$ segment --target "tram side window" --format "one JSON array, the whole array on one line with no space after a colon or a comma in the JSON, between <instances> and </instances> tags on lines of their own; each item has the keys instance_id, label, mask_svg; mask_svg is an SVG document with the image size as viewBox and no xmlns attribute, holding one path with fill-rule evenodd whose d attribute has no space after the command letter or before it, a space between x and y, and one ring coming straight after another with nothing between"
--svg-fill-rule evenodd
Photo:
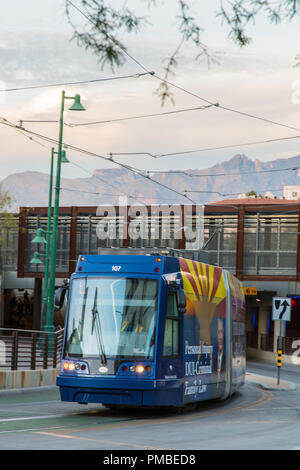
<instances>
[{"instance_id":1,"label":"tram side window","mask_svg":"<svg viewBox=\"0 0 300 470\"><path fill-rule=\"evenodd\" d=\"M179 314L177 305L176 294L175 292L169 292L167 299L166 315L165 324L164 338L163 349L163 356L179 356Z\"/></svg>"}]
</instances>

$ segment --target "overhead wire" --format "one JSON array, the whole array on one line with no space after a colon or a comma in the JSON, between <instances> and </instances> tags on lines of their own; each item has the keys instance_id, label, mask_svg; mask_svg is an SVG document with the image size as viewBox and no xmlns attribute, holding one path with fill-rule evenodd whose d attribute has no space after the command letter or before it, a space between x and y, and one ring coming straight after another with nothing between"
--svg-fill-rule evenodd
<instances>
[{"instance_id":1,"label":"overhead wire","mask_svg":"<svg viewBox=\"0 0 300 470\"><path fill-rule=\"evenodd\" d=\"M211 193L218 194L223 197L230 196L245 194L241 191L233 193L223 193L216 191L197 190L184 190L185 193ZM282 191L282 188L278 188L274 189L266 189L260 190L262 189L256 190L255 191L256 193L269 192L273 191L275 192Z\"/></svg>"},{"instance_id":2,"label":"overhead wire","mask_svg":"<svg viewBox=\"0 0 300 470\"><path fill-rule=\"evenodd\" d=\"M68 148L77 152L101 159L107 161L109 161L121 167L126 169L131 172L132 172L138 176L142 177L170 191L175 193L181 197L186 199L191 202L196 203L188 196L180 192L175 189L168 186L151 178L150 176L145 174L142 170L137 170L130 166L116 161L111 158L107 158L102 155L92 152L80 148L67 143L63 143L63 148ZM22 127L22 131L34 136L42 140L53 143L58 144L57 140L32 131L30 131ZM17 128L19 127L9 122L6 119L2 121L1 123L10 127Z\"/></svg>"},{"instance_id":3,"label":"overhead wire","mask_svg":"<svg viewBox=\"0 0 300 470\"><path fill-rule=\"evenodd\" d=\"M118 187L119 191L123 193L124 194L110 194L110 196L119 197L125 196L129 198L127 199L132 199L136 200L141 199L153 199L166 200L170 202L172 201L169 199L159 197L159 198L152 196L142 196L132 195L127 193L123 191ZM113 189L116 186L109 183L107 183L107 181L103 179L93 172L91 172L73 161L69 160L71 164L77 167L91 176L112 187ZM77 189L73 191L76 191L84 193L88 193L97 195L102 193L82 190L77 190Z\"/></svg>"},{"instance_id":4,"label":"overhead wire","mask_svg":"<svg viewBox=\"0 0 300 470\"><path fill-rule=\"evenodd\" d=\"M77 163L74 162L70 160L70 163L88 174L93 177L97 179L106 185L111 187L116 190L115 185L112 185L114 184L108 182L104 179L102 178L94 172L93 173L88 170ZM131 198L132 196L128 194L119 188L118 187L119 192L123 194L118 194L112 195L115 197L121 197L122 195L127 197Z\"/></svg>"},{"instance_id":5,"label":"overhead wire","mask_svg":"<svg viewBox=\"0 0 300 470\"><path fill-rule=\"evenodd\" d=\"M33 137L29 136L15 125L6 119L7 118L0 117L1 120L2 118L2 124L6 123L11 127L15 128L17 131L30 140L36 143L50 151L51 151L51 148L46 146L37 140L36 141ZM72 165L76 166L82 170L85 171L92 176L99 180L106 185L110 186L114 188L114 185L111 184L97 175L94 174L90 172L84 168L74 162L69 161ZM124 197L125 196L131 199L142 199L142 197L140 196L132 196L123 191L118 188L120 192L122 192ZM54 139L46 138L46 140L52 143L56 143L58 142ZM114 195L110 195L116 197L121 197L121 195ZM61 188L59 189L68 190L65 188Z\"/></svg>"},{"instance_id":6,"label":"overhead wire","mask_svg":"<svg viewBox=\"0 0 300 470\"><path fill-rule=\"evenodd\" d=\"M122 195L117 194L105 193L100 192L96 192L84 190L75 189L60 187L60 190L72 192L78 192L83 193L96 195L100 195L116 197L120 197Z\"/></svg>"},{"instance_id":7,"label":"overhead wire","mask_svg":"<svg viewBox=\"0 0 300 470\"><path fill-rule=\"evenodd\" d=\"M262 140L258 141L245 142L236 144L230 144L222 146L210 147L203 148L192 150L182 151L178 152L174 152L154 155L154 158L161 158L171 156L181 155L194 153L211 151L215 150L219 150L237 147L256 145L275 142L282 141L298 139L300 138L300 134L296 136L282 137L278 138Z\"/></svg>"},{"instance_id":8,"label":"overhead wire","mask_svg":"<svg viewBox=\"0 0 300 470\"><path fill-rule=\"evenodd\" d=\"M13 91L25 89L40 88L51 86L70 85L82 83L88 83L126 78L139 77L145 75L151 75L164 82L207 103L208 106L194 108L190 108L185 110L169 111L169 112L129 117L103 121L98 121L87 123L65 124L74 127L101 123L114 122L131 119L135 119L170 114L201 109L206 109L209 107L216 107L267 122L294 130L300 130L300 129L292 126L290 126L234 109L220 105L219 103L215 103L201 96L167 80L158 76L155 72L149 70L139 61L129 53L126 48L124 48L117 42L118 47L132 60L140 67L144 70L144 72L131 75L90 80L74 82L68 82L52 84L27 87L22 87L13 89L0 90L1 91ZM169 156L181 155L199 152L223 149L243 146L254 145L272 142L295 139L299 138L300 136L293 136L266 140L228 145L216 147L211 147L193 150L160 154L155 155L148 152L137 152L115 153L110 153L111 157L114 155L139 155L143 154L148 155L154 158L161 158ZM89 21L93 23L92 19L80 9L70 0L67 1ZM142 175L145 177L149 178L149 176ZM207 175L198 175L202 177ZM119 162L115 162L116 164L120 164Z\"/></svg>"},{"instance_id":9,"label":"overhead wire","mask_svg":"<svg viewBox=\"0 0 300 470\"><path fill-rule=\"evenodd\" d=\"M187 194L188 193L218 194L223 197L241 194L241 191L236 193L222 193L217 191L197 190L184 190L182 193L167 185L151 178L146 172L128 165L117 162L111 158L107 158L102 155L82 149L66 143L64 143L63 147L91 156L99 158L111 162L128 170L139 176L143 177L162 187L171 191L182 197L187 198L190 202L197 203L197 202L191 199ZM52 143L57 143L57 140L28 130L23 127L21 133L28 138L27 133L35 135L37 138L48 141ZM298 169L300 167L290 167L292 168L281 169L263 170L259 172L252 172L255 173L259 173L294 170ZM123 195L131 199L147 199L152 197L145 197L129 195L118 188L120 192L123 192ZM14 128L20 132L20 129L15 125L4 118L0 118L4 121L2 123ZM97 175L92 175L103 183L112 187L115 187ZM263 190L258 190L259 192L272 191L282 191L282 188L270 189L268 188ZM50 149L33 138L28 137L33 141L50 150ZM72 164L89 173L86 169L73 162ZM212 176L222 176L220 174ZM249 172L244 172L245 174L249 174ZM121 195L114 195L117 197ZM192 175L188 174L186 175L190 176ZM208 176L207 174L202 176Z\"/></svg>"},{"instance_id":10,"label":"overhead wire","mask_svg":"<svg viewBox=\"0 0 300 470\"><path fill-rule=\"evenodd\" d=\"M50 151L51 149L37 140L36 141L33 137L29 136L24 132L22 132L22 129L18 126L14 126L18 132L31 141L34 142L44 148L45 148ZM6 119L0 116L0 119L2 119L2 124L8 123L8 125L10 125L9 121Z\"/></svg>"},{"instance_id":11,"label":"overhead wire","mask_svg":"<svg viewBox=\"0 0 300 470\"><path fill-rule=\"evenodd\" d=\"M41 85L35 85L23 87L20 87L1 89L0 92L7 92L20 91L36 89L45 88L55 87L60 86L64 86L68 85L68 86L93 83L107 81L111 81L123 79L134 78L139 78L146 75L153 75L154 73L155 72L146 71L148 72L141 73L137 73L128 75L113 77L102 78L89 80L85 80L72 82L66 82L49 84Z\"/></svg>"},{"instance_id":12,"label":"overhead wire","mask_svg":"<svg viewBox=\"0 0 300 470\"><path fill-rule=\"evenodd\" d=\"M161 174L159 173L168 174L177 174L177 173L186 175L187 176L194 178L207 177L211 177L216 178L214 177L232 176L236 176L252 174L271 173L275 172L294 171L300 169L300 166L292 166L294 167L284 168L272 169L266 170L248 171L244 172L224 173L199 174L188 173L187 171L183 170L151 170L147 171L150 173Z\"/></svg>"},{"instance_id":13,"label":"overhead wire","mask_svg":"<svg viewBox=\"0 0 300 470\"><path fill-rule=\"evenodd\" d=\"M110 152L110 155L115 156L130 156L143 155L147 155L153 158L157 159L165 157L173 156L190 154L194 153L205 152L214 150L218 150L231 148L245 146L256 145L275 142L282 141L299 139L300 135L295 136L283 137L279 138L269 139L258 141L247 142L235 144L231 144L222 146L201 148L199 149L173 152L162 154L154 154L150 152Z\"/></svg>"},{"instance_id":14,"label":"overhead wire","mask_svg":"<svg viewBox=\"0 0 300 470\"><path fill-rule=\"evenodd\" d=\"M143 177L164 188L177 194L178 195L187 199L191 202L196 203L196 201L192 200L186 193L213 193L220 194L221 196L234 195L241 193L224 193L208 191L184 190L184 192L182 193L169 186L154 179L147 175L145 171L130 166L123 163L117 162L111 158L107 158L102 155L74 146L70 144L64 143L62 147L72 150L91 156L99 158L104 160L109 161L130 171L139 176ZM22 127L23 133L25 132L31 134L32 134L38 138L44 140L57 144L57 140L48 137L28 130ZM2 123L19 130L18 127L11 123L6 119L2 118L5 122ZM283 189L265 189L260 191L280 191ZM285 171L289 169L275 169L270 171ZM129 195L125 193L123 194L131 198L136 198L136 196ZM112 187L114 186L101 179L101 182L111 185ZM298 169L298 167L294 167L290 169ZM81 169L86 170L81 167Z\"/></svg>"},{"instance_id":15,"label":"overhead wire","mask_svg":"<svg viewBox=\"0 0 300 470\"><path fill-rule=\"evenodd\" d=\"M202 110L212 107L212 105L205 105L207 106L202 106L198 107L182 109L178 110L170 111L159 113L155 113L142 115L130 116L122 118L118 118L99 121L95 121L84 123L69 123L68 125L71 127L80 127L93 125L110 123L123 121L140 119L145 118L162 116L181 113L186 112Z\"/></svg>"}]
</instances>

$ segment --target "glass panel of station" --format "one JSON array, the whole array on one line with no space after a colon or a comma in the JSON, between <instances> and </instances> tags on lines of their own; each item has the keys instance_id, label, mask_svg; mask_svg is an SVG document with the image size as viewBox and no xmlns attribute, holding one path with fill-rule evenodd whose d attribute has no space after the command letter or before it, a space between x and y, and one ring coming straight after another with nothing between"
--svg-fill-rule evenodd
<instances>
[{"instance_id":1,"label":"glass panel of station","mask_svg":"<svg viewBox=\"0 0 300 470\"><path fill-rule=\"evenodd\" d=\"M220 266L228 270L234 274L236 270L236 257L237 235L237 224L238 222L237 215L212 215L206 214L204 218L204 248L209 254L209 262L218 266Z\"/></svg>"},{"instance_id":2,"label":"glass panel of station","mask_svg":"<svg viewBox=\"0 0 300 470\"><path fill-rule=\"evenodd\" d=\"M251 275L296 275L297 251L298 214L266 214L258 213L256 214L246 214L245 218L244 235L244 274Z\"/></svg>"},{"instance_id":3,"label":"glass panel of station","mask_svg":"<svg viewBox=\"0 0 300 470\"><path fill-rule=\"evenodd\" d=\"M0 266L1 270L6 271L17 271L18 243L18 214L14 216L14 221L9 222L10 226L0 226L0 243L1 247L0 260Z\"/></svg>"}]
</instances>

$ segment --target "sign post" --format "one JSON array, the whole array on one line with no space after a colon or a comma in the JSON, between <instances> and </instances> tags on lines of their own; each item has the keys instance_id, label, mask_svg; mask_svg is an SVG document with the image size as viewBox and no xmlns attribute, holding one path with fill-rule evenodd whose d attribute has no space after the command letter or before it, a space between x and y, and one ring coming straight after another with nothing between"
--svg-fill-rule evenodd
<instances>
[{"instance_id":1,"label":"sign post","mask_svg":"<svg viewBox=\"0 0 300 470\"><path fill-rule=\"evenodd\" d=\"M281 383L280 382L280 371L282 363L282 333L283 321L291 321L291 298L273 298L272 311L272 319L280 321L280 329L278 341L277 356L277 367L278 371L277 384Z\"/></svg>"}]
</instances>

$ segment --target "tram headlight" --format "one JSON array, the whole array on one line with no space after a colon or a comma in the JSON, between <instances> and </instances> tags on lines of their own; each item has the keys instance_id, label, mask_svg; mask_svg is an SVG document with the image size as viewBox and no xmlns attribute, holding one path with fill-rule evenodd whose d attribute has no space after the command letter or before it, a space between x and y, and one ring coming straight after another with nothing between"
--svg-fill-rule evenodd
<instances>
[{"instance_id":1,"label":"tram headlight","mask_svg":"<svg viewBox=\"0 0 300 470\"><path fill-rule=\"evenodd\" d=\"M145 368L143 367L145 366L140 365L136 366L136 372L140 374L144 372Z\"/></svg>"},{"instance_id":2,"label":"tram headlight","mask_svg":"<svg viewBox=\"0 0 300 470\"><path fill-rule=\"evenodd\" d=\"M75 370L78 371L82 368L82 365L79 363L68 362L64 362L62 365L62 369L65 371L71 371L71 372Z\"/></svg>"}]
</instances>

